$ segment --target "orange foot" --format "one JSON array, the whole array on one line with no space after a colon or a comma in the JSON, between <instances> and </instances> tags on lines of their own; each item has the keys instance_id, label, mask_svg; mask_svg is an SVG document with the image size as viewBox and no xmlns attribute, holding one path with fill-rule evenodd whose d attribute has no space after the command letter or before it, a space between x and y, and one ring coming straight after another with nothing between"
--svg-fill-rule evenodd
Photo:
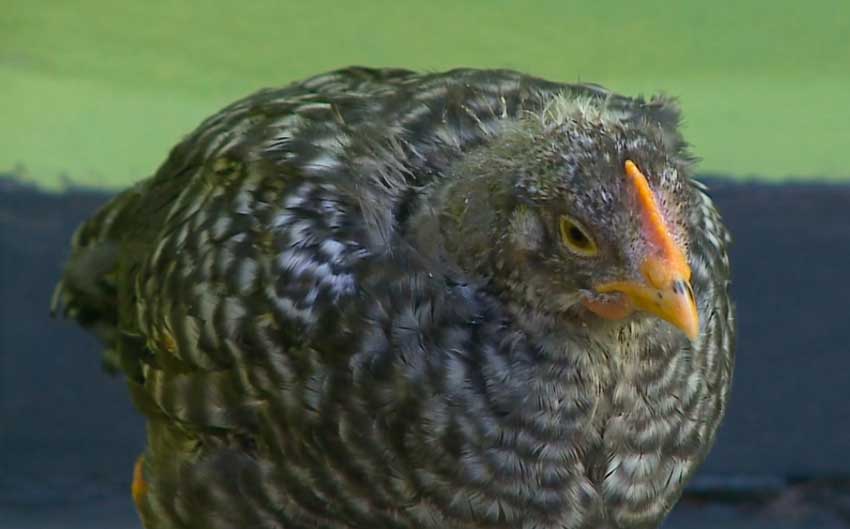
<instances>
[{"instance_id":1,"label":"orange foot","mask_svg":"<svg viewBox=\"0 0 850 529\"><path fill-rule=\"evenodd\" d=\"M132 496L136 505L137 509L140 509L143 496L144 496L147 490L147 484L144 479L143 463L144 461L143 456L139 456L134 467L133 478L131 488Z\"/></svg>"}]
</instances>

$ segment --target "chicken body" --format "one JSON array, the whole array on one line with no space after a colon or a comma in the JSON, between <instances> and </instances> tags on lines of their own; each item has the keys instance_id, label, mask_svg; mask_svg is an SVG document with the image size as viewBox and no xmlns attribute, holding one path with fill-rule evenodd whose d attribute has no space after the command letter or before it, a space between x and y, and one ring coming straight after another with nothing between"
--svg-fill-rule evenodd
<instances>
[{"instance_id":1,"label":"chicken body","mask_svg":"<svg viewBox=\"0 0 850 529\"><path fill-rule=\"evenodd\" d=\"M453 528L657 528L710 448L726 404L732 371L734 331L728 288L727 233L702 188L691 179L672 103L623 98L595 86L552 83L509 71L458 70L439 74L350 68L256 94L225 108L177 145L155 175L118 196L78 230L70 263L58 293L66 311L105 340L112 363L127 374L132 396L147 419L148 445L140 460L133 491L144 525L150 529ZM616 319L601 318L578 303L605 264L626 271L632 250L625 238L643 234L635 200L618 198L628 189L585 174L605 174L618 183L624 158L638 160L676 243L685 248L699 320L699 333L692 341L674 326L641 310ZM598 204L582 222L599 239L600 263L561 250L547 224L549 204L566 200L570 204ZM554 139L543 143L537 125Z\"/></svg>"}]
</instances>

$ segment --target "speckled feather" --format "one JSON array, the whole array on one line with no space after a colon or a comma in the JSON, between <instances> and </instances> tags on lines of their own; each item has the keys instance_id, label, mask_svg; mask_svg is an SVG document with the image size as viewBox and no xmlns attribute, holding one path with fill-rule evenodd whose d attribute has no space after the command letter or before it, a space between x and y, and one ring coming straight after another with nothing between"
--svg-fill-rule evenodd
<instances>
[{"instance_id":1,"label":"speckled feather","mask_svg":"<svg viewBox=\"0 0 850 529\"><path fill-rule=\"evenodd\" d=\"M146 528L195 528L648 528L658 526L707 452L725 408L732 370L734 331L728 284L727 234L704 189L687 177L688 157L677 129L678 112L669 100L626 99L593 85L562 85L507 71L458 70L438 74L350 68L244 98L209 118L175 148L156 175L115 198L76 232L72 260L57 294L67 313L94 329L107 344L114 363L128 375L132 396L149 421L143 472L147 490L138 505ZM668 153L676 172L646 164L647 178L677 199L664 209L682 222L702 324L700 336L693 344L663 322L638 317L619 327L601 325L594 331L559 322L540 291L552 287L519 274L489 252L489 232L478 229L477 209L453 237L440 219L458 195L452 184L464 167L486 167L486 148L531 117L541 123L557 97L603 107L639 151L645 141ZM559 161L579 172L586 159L561 151ZM576 196L586 191L563 180L550 184ZM644 123L659 134L646 138L639 131Z\"/></svg>"}]
</instances>

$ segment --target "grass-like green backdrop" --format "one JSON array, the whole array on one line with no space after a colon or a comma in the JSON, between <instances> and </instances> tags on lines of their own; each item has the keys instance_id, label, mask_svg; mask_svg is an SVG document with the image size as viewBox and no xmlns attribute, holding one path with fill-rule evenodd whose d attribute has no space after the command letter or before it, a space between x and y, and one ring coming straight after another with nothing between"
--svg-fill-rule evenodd
<instances>
[{"instance_id":1,"label":"grass-like green backdrop","mask_svg":"<svg viewBox=\"0 0 850 529\"><path fill-rule=\"evenodd\" d=\"M594 81L626 94L652 94L660 90L680 97L685 112L687 136L704 160L700 171L745 177L845 179L850 176L847 166L850 147L850 2L839 0L586 1L406 0L364 2L337 0L229 2L224 0L127 2L111 0L3 0L0 31L0 172L11 172L54 189L64 182L111 187L124 186L153 172L174 143L204 118L230 101L265 86L274 86L347 64L399 66L435 70L458 66L507 67L562 81Z\"/></svg>"}]
</instances>

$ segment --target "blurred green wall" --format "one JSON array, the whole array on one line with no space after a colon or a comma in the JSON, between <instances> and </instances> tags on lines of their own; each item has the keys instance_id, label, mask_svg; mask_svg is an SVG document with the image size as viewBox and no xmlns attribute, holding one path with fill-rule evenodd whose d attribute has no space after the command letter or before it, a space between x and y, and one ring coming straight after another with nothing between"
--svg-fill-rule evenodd
<instances>
[{"instance_id":1,"label":"blurred green wall","mask_svg":"<svg viewBox=\"0 0 850 529\"><path fill-rule=\"evenodd\" d=\"M562 81L594 81L626 94L650 94L660 90L680 97L685 111L687 136L704 160L700 171L744 177L844 179L850 177L846 160L850 146L850 0L675 1L407 1L360 2L337 0L234 2L215 0L205 2L85 0L0 0L0 172L12 171L52 188L65 181L102 186L124 186L153 172L172 145L202 119L230 101L265 86L273 86L346 64L387 65L436 70L457 66L508 67Z\"/></svg>"}]
</instances>

